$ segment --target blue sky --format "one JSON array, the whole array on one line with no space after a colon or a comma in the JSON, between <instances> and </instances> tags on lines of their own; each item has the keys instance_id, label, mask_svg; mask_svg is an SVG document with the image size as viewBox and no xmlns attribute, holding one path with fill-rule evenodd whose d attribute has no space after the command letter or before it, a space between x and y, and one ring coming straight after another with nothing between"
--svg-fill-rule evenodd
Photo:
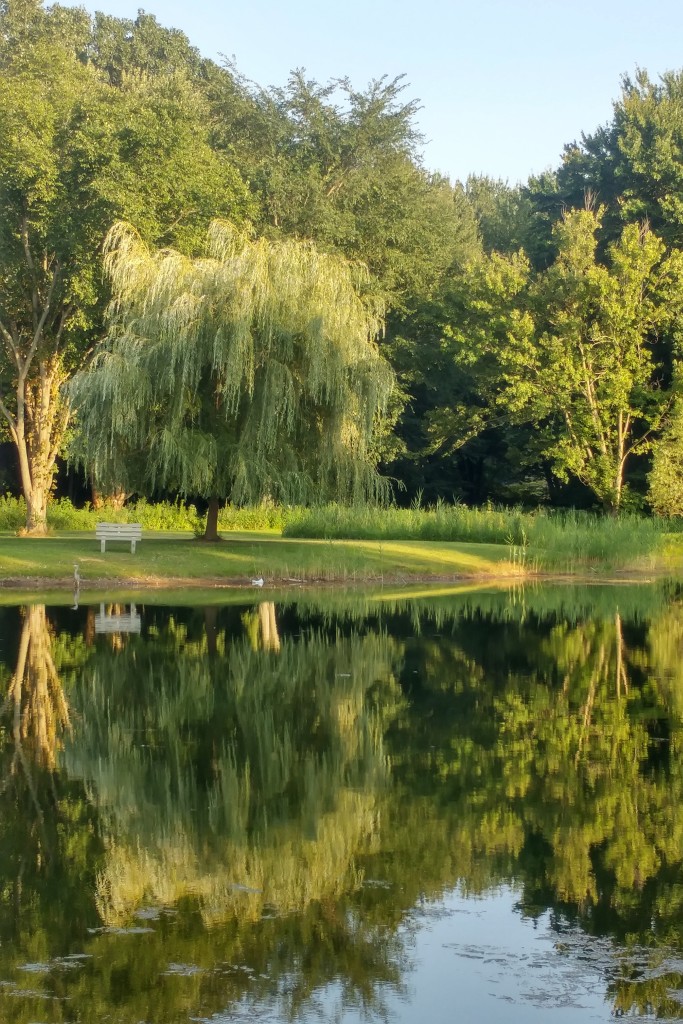
<instances>
[{"instance_id":1,"label":"blue sky","mask_svg":"<svg viewBox=\"0 0 683 1024\"><path fill-rule=\"evenodd\" d=\"M182 29L206 57L234 56L241 72L261 85L283 85L291 68L305 67L310 77L322 81L347 75L358 89L376 77L406 74L406 98L420 98L419 125L427 140L423 152L425 166L462 180L470 173L483 173L515 182L558 164L563 145L609 120L622 75L644 66L654 79L665 70L683 68L683 2L679 0L475 0L352 0L334 4L319 0L243 0L231 4L216 0L89 0L82 4L62 0L67 6L82 6L121 17L134 17L140 5L166 25Z\"/></svg>"}]
</instances>

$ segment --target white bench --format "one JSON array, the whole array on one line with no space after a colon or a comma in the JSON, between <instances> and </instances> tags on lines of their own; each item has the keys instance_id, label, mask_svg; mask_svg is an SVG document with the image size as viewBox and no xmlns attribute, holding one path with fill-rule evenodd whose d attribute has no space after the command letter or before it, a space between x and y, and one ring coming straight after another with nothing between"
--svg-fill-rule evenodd
<instances>
[{"instance_id":1,"label":"white bench","mask_svg":"<svg viewBox=\"0 0 683 1024\"><path fill-rule=\"evenodd\" d=\"M142 532L141 524L127 524L109 523L101 522L96 525L96 537L101 543L101 553L104 553L106 549L106 542L115 540L126 541L130 541L131 545L131 553L135 553L135 549L137 541L141 540Z\"/></svg>"},{"instance_id":2,"label":"white bench","mask_svg":"<svg viewBox=\"0 0 683 1024\"><path fill-rule=\"evenodd\" d=\"M106 614L104 603L100 605L100 613L94 617L95 629L95 634L120 633L141 633L141 616L137 612L135 604L130 604L130 611L118 614Z\"/></svg>"}]
</instances>

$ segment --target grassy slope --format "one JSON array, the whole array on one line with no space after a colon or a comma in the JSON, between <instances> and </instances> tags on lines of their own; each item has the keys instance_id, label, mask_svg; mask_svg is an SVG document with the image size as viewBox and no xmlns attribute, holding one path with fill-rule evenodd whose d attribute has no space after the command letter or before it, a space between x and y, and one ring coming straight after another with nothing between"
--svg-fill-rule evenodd
<instances>
[{"instance_id":1,"label":"grassy slope","mask_svg":"<svg viewBox=\"0 0 683 1024\"><path fill-rule=\"evenodd\" d=\"M74 563L78 563L83 587L123 582L157 586L180 581L205 581L248 585L253 577L262 576L268 585L294 580L348 582L386 579L487 578L519 575L520 569L509 563L510 549L504 545L400 541L312 541L283 539L276 533L230 533L219 545L208 545L188 538L188 534L146 533L133 556L127 543L110 544L103 555L92 533L70 533L41 539L0 536L0 581L47 583L52 580L67 583L73 579Z\"/></svg>"}]
</instances>

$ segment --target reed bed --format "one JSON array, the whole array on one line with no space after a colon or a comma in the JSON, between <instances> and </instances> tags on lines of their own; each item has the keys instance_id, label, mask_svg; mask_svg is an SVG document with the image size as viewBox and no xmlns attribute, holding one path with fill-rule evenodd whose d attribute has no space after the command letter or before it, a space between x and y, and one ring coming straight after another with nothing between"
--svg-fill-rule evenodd
<instances>
[{"instance_id":1,"label":"reed bed","mask_svg":"<svg viewBox=\"0 0 683 1024\"><path fill-rule=\"evenodd\" d=\"M315 508L290 510L283 528L284 537L361 540L410 540L446 542L504 544L510 548L512 561L532 568L552 570L573 569L580 565L599 565L609 567L646 563L661 552L665 536L673 529L668 520L631 514L609 517L594 513L572 510L526 510L488 505L482 508L438 503L430 508L357 508L331 504Z\"/></svg>"}]
</instances>

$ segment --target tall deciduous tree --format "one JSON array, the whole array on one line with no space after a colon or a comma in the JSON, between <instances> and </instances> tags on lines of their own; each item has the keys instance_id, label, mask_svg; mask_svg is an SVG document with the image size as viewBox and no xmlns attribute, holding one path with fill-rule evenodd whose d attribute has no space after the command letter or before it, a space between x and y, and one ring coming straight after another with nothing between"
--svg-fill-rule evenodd
<instances>
[{"instance_id":1,"label":"tall deciduous tree","mask_svg":"<svg viewBox=\"0 0 683 1024\"><path fill-rule=\"evenodd\" d=\"M589 487L606 509L617 510L623 502L625 470L629 457L649 451L670 402L666 368L656 342L661 332L671 331L683 307L683 254L677 250L667 255L663 242L644 226L627 225L618 241L608 247L606 264L597 259L597 237L602 213L578 209L567 214L553 229L558 256L548 271L534 276L524 259L495 256L475 266L456 325L443 332L455 355L481 383L482 402L479 408L464 407L459 418L447 409L435 412L432 424L436 440L453 444L480 430L495 415L503 415L512 423L533 423L539 430L541 445L561 480L573 475Z\"/></svg>"},{"instance_id":2,"label":"tall deciduous tree","mask_svg":"<svg viewBox=\"0 0 683 1024\"><path fill-rule=\"evenodd\" d=\"M667 417L661 437L653 451L652 466L648 478L648 500L654 511L661 515L679 517L683 515L683 406L679 392Z\"/></svg>"},{"instance_id":3,"label":"tall deciduous tree","mask_svg":"<svg viewBox=\"0 0 683 1024\"><path fill-rule=\"evenodd\" d=\"M585 210L567 215L554 229L559 252L556 262L539 280L535 290L536 337L533 345L524 344L517 354L523 364L511 367L513 387L507 392L511 412L529 409L537 420L549 415L556 419L559 437L548 449L560 476L572 473L590 487L606 509L617 510L622 504L626 464L630 457L650 450L669 400L657 337L675 322L683 303L683 254L677 250L667 256L663 242L645 226L626 225L619 239L608 247L606 266L596 258L600 214Z\"/></svg>"},{"instance_id":4,"label":"tall deciduous tree","mask_svg":"<svg viewBox=\"0 0 683 1024\"><path fill-rule=\"evenodd\" d=\"M639 69L633 77L623 76L621 95L615 103L612 120L591 135L584 135L580 142L565 147L563 163L557 175L558 196L565 205L580 206L586 191L591 191L607 208L604 227L608 239L615 240L623 223L647 220L654 231L669 245L683 245L683 157L683 72L666 72L657 83L651 80L646 71Z\"/></svg>"},{"instance_id":5,"label":"tall deciduous tree","mask_svg":"<svg viewBox=\"0 0 683 1024\"><path fill-rule=\"evenodd\" d=\"M534 209L528 192L519 185L511 186L504 181L485 176L469 175L465 187L465 195L474 212L485 252L513 253L527 246L534 227L534 222L538 215L538 211Z\"/></svg>"},{"instance_id":6,"label":"tall deciduous tree","mask_svg":"<svg viewBox=\"0 0 683 1024\"><path fill-rule=\"evenodd\" d=\"M146 238L159 244L172 243L191 252L212 216L229 213L237 218L249 209L246 191L237 173L210 149L207 139L207 111L198 93L181 73L158 77L128 76L116 87L80 55L84 25L76 18L61 41L52 20L61 12L45 12L34 0L8 0L0 10L0 223L0 410L17 450L29 532L43 532L57 455L62 447L71 409L61 389L101 334L104 297L100 260L102 241L112 223L123 215L134 220Z\"/></svg>"},{"instance_id":7,"label":"tall deciduous tree","mask_svg":"<svg viewBox=\"0 0 683 1024\"><path fill-rule=\"evenodd\" d=\"M321 85L297 70L282 89L259 90L239 78L211 77L208 88L215 116L215 146L228 152L249 182L260 203L259 231L267 235L308 238L322 248L368 264L373 287L391 307L406 308L413 296L430 292L437 278L476 243L476 221L461 189L452 187L447 180L424 171L419 158L420 137L414 122L419 103L405 98L403 78L374 80L365 90L355 89L346 78Z\"/></svg>"},{"instance_id":8,"label":"tall deciduous tree","mask_svg":"<svg viewBox=\"0 0 683 1024\"><path fill-rule=\"evenodd\" d=\"M382 490L373 462L372 443L393 388L393 376L373 341L381 325L380 317L361 300L355 286L360 270L339 257L319 253L309 242L251 240L227 222L215 222L210 229L206 258L192 260L172 251L151 252L128 226L120 224L110 233L106 262L114 293L109 339L89 370L78 377L72 390L80 411L82 450L96 477L134 488L168 487L209 498L206 539L217 539L218 499L254 500L264 496L300 500L333 495L358 496Z\"/></svg>"}]
</instances>

